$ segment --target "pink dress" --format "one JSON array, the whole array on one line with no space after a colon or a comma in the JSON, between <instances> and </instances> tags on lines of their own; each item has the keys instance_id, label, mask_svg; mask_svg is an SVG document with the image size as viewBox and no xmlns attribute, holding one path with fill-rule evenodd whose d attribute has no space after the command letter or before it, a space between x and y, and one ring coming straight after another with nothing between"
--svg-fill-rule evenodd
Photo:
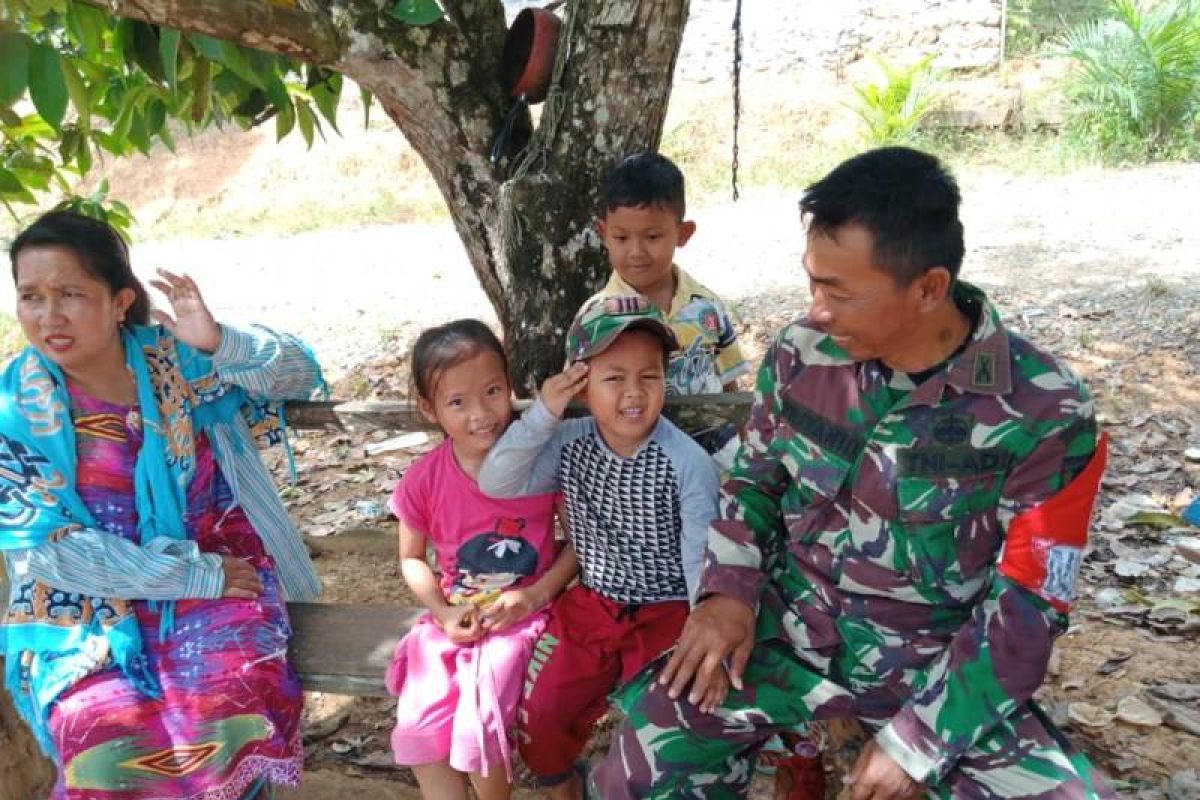
<instances>
[{"instance_id":1,"label":"pink dress","mask_svg":"<svg viewBox=\"0 0 1200 800\"><path fill-rule=\"evenodd\" d=\"M398 698L397 724L391 735L396 763L411 766L447 761L456 770L486 774L499 764L511 775L509 730L513 725L531 649L547 623L544 610L517 624L463 647L450 641L430 615L425 615L399 644L387 674L387 689ZM390 509L412 530L426 535L435 549L443 592L450 602L486 605L504 590L533 584L552 564L556 556L553 519L557 493L509 499L487 497L457 463L449 439L410 467L391 498Z\"/></svg>"}]
</instances>

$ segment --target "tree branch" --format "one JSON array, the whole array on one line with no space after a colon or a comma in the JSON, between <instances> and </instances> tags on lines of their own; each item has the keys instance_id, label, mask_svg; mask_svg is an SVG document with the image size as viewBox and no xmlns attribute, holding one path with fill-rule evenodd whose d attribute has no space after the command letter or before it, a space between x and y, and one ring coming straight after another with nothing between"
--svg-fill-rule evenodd
<instances>
[{"instance_id":1,"label":"tree branch","mask_svg":"<svg viewBox=\"0 0 1200 800\"><path fill-rule=\"evenodd\" d=\"M306 0L81 0L114 15L231 41L263 51L289 56L313 64L330 65L338 59L343 47L328 4Z\"/></svg>"}]
</instances>

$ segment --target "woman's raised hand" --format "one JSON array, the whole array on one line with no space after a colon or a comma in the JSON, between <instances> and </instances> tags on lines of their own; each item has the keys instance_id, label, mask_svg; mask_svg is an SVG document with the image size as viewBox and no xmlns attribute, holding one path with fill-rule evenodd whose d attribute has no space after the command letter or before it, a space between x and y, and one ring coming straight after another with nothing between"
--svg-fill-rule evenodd
<instances>
[{"instance_id":1,"label":"woman's raised hand","mask_svg":"<svg viewBox=\"0 0 1200 800\"><path fill-rule=\"evenodd\" d=\"M561 418L570 401L587 386L588 366L586 362L580 361L572 364L563 371L546 379L541 387L540 396L543 403L554 416Z\"/></svg>"},{"instance_id":2,"label":"woman's raised hand","mask_svg":"<svg viewBox=\"0 0 1200 800\"><path fill-rule=\"evenodd\" d=\"M155 321L161 324L185 344L207 353L215 352L220 342L221 330L208 308L195 282L188 275L177 275L160 267L158 271L159 279L149 281L151 285L162 292L170 302L174 317L158 309L152 312Z\"/></svg>"}]
</instances>

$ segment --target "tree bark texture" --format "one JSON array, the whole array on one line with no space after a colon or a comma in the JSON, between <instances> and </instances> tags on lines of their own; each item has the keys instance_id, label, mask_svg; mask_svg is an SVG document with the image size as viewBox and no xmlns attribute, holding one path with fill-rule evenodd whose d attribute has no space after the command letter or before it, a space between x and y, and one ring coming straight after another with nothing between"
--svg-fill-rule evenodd
<instances>
[{"instance_id":1,"label":"tree bark texture","mask_svg":"<svg viewBox=\"0 0 1200 800\"><path fill-rule=\"evenodd\" d=\"M473 268L503 327L515 389L528 395L542 379L562 367L565 331L579 305L603 284L609 267L593 225L603 177L625 154L658 147L689 0L571 0L566 5L554 81L535 130L528 110L518 110L513 130L494 164L489 154L513 99L505 96L498 77L506 23L501 0L443 0L446 18L427 27L409 27L386 14L392 3L365 0L87 0L115 14L226 39L334 68L372 92L424 161L440 189ZM400 256L395 277L418 291L434 265L407 261Z\"/></svg>"}]
</instances>

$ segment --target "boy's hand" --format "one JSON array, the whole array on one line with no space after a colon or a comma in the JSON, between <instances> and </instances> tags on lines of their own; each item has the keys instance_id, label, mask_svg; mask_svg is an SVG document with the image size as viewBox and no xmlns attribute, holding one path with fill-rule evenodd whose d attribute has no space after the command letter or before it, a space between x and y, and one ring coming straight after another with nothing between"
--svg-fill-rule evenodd
<instances>
[{"instance_id":1,"label":"boy's hand","mask_svg":"<svg viewBox=\"0 0 1200 800\"><path fill-rule=\"evenodd\" d=\"M465 644L478 640L483 634L478 607L470 605L463 606L449 606L442 610L434 612L435 618L449 639L456 644Z\"/></svg>"},{"instance_id":2,"label":"boy's hand","mask_svg":"<svg viewBox=\"0 0 1200 800\"><path fill-rule=\"evenodd\" d=\"M562 372L552 376L543 383L540 394L541 400L548 410L556 417L561 418L569 402L581 391L586 387L587 381L588 363L580 361L572 364Z\"/></svg>"},{"instance_id":3,"label":"boy's hand","mask_svg":"<svg viewBox=\"0 0 1200 800\"><path fill-rule=\"evenodd\" d=\"M483 627L486 632L493 632L505 629L521 621L541 608L544 603L539 601L530 588L505 591L490 605L483 615Z\"/></svg>"}]
</instances>

